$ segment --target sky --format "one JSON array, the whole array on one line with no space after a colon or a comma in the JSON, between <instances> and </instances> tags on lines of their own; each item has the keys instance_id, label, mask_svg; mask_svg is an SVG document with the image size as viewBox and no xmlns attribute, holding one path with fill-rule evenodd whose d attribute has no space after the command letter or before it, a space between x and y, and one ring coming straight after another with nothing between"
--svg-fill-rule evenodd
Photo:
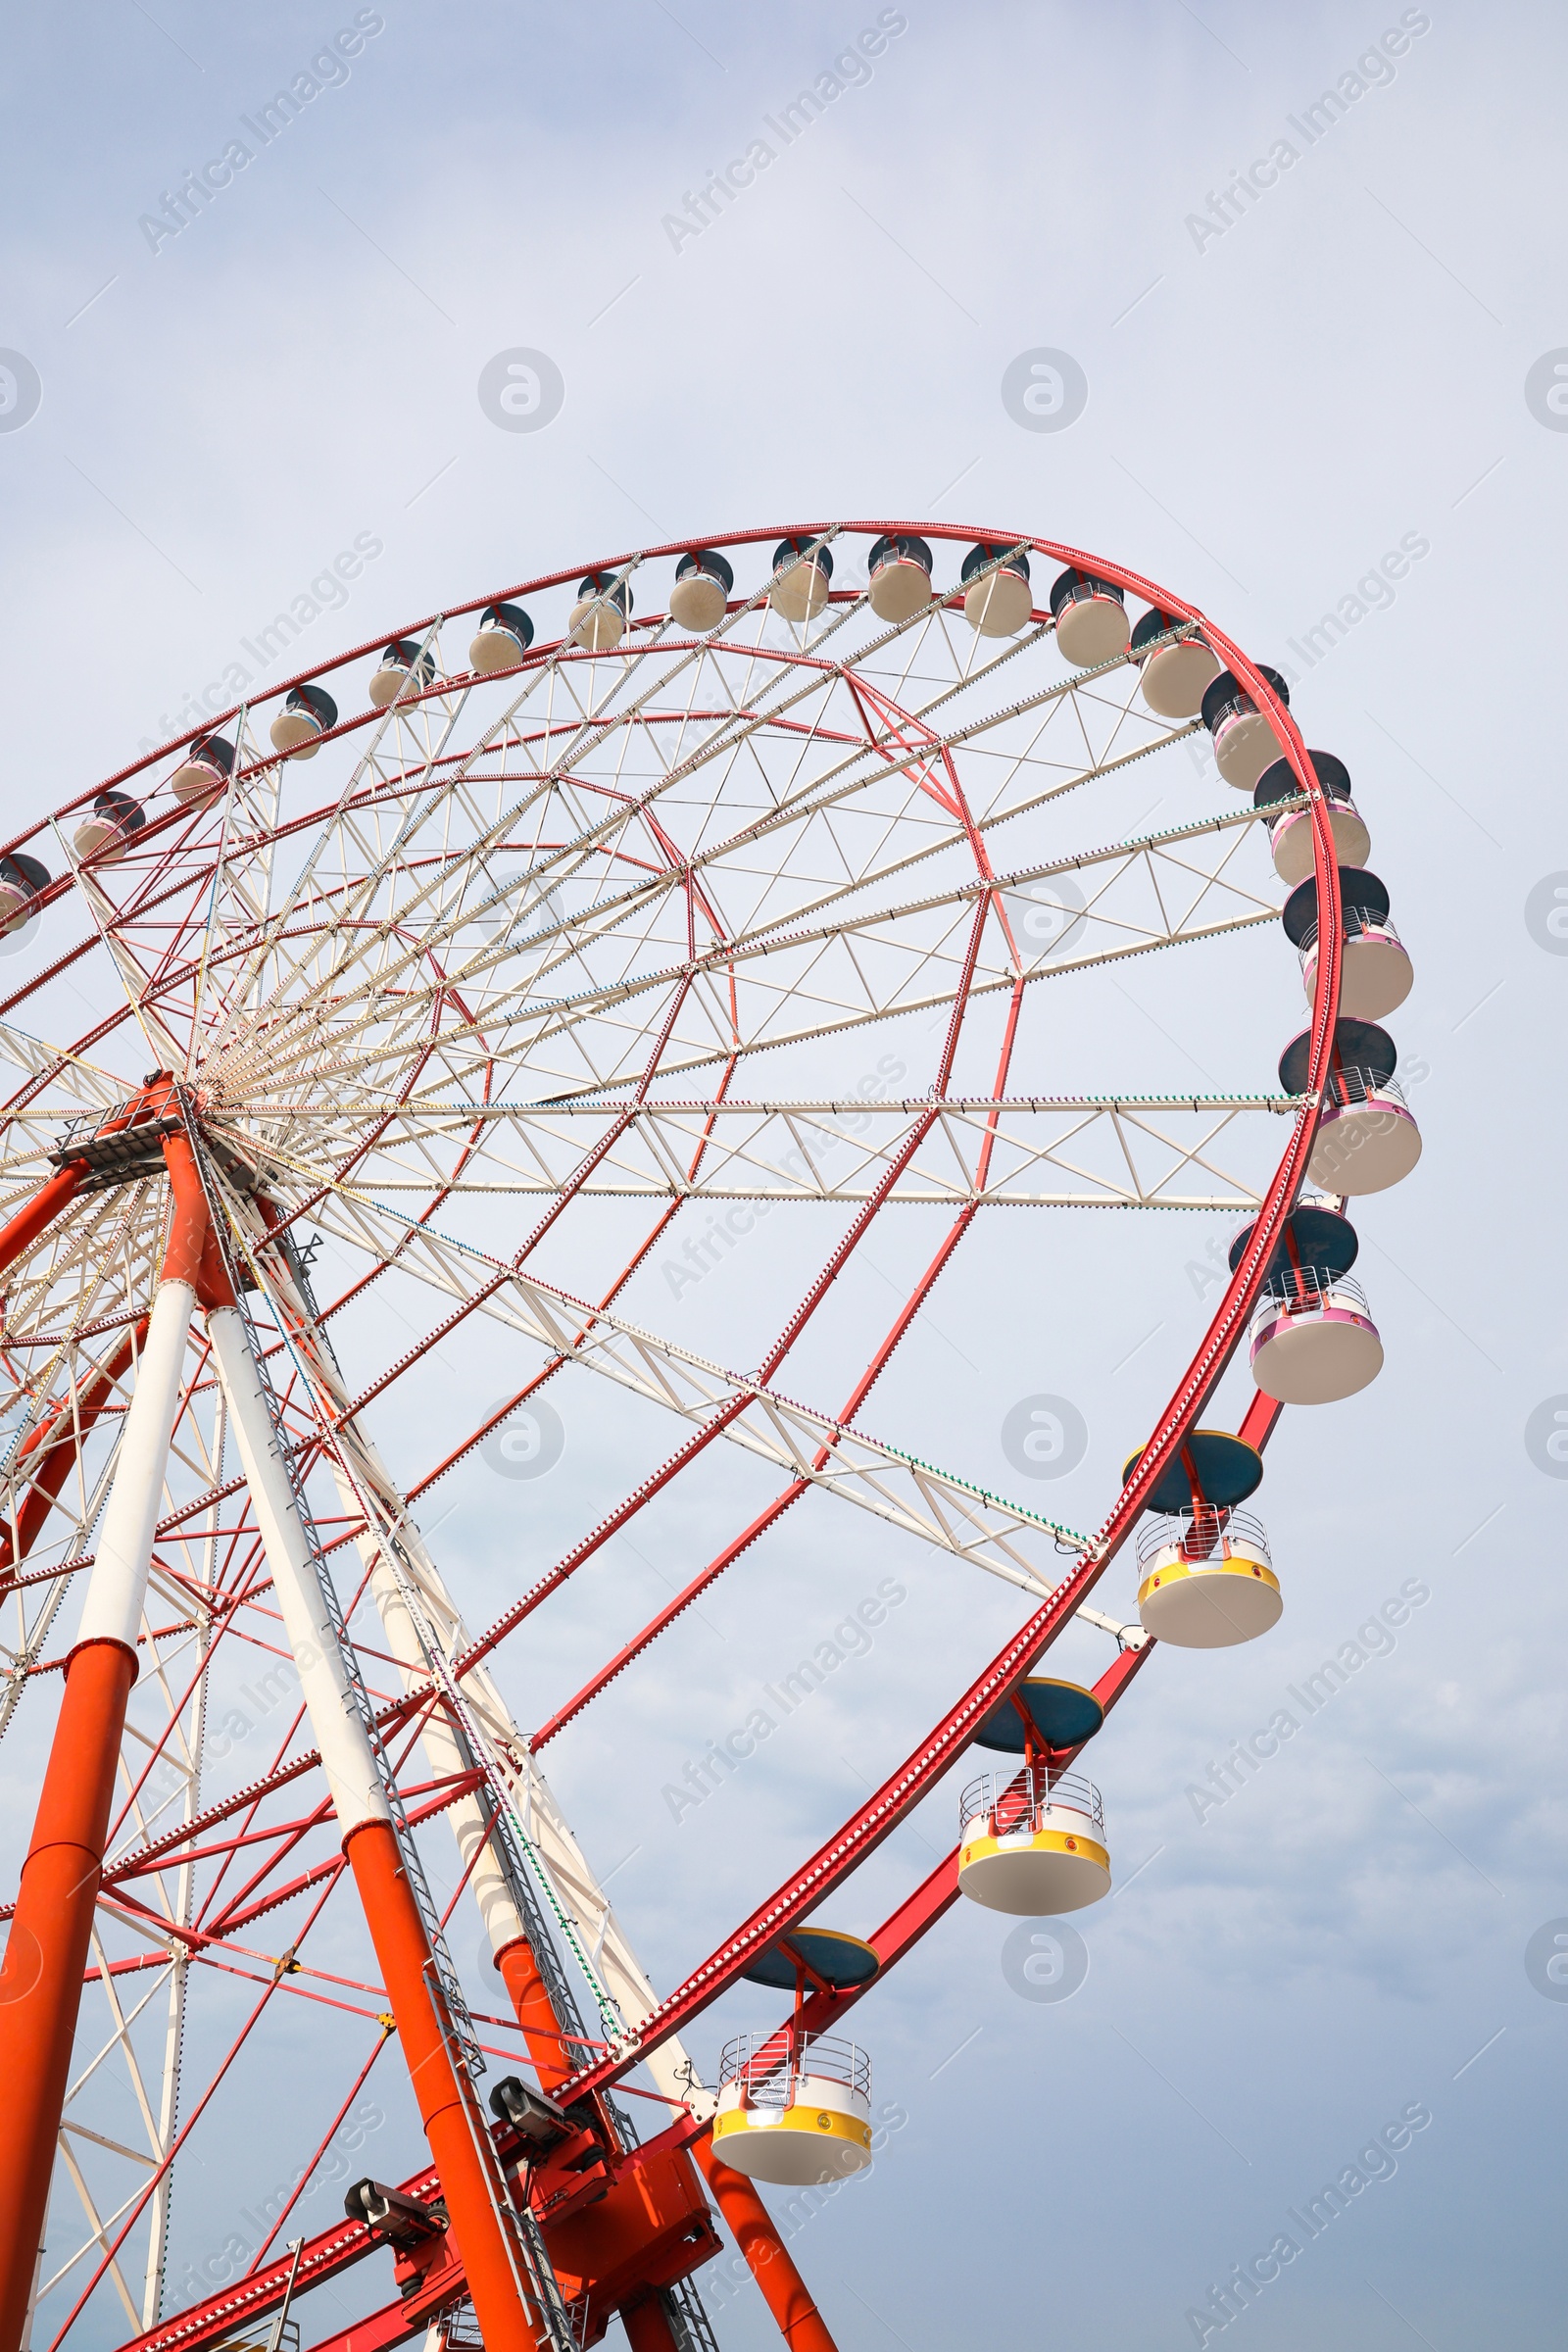
<instances>
[{"instance_id":1,"label":"sky","mask_svg":"<svg viewBox=\"0 0 1568 2352\"><path fill-rule=\"evenodd\" d=\"M930 2352L963 2334L1133 2347L1557 2343L1565 2281L1557 2210L1568 1989L1547 1965L1564 1935L1560 1407L1568 1415L1563 1269L1550 1245L1565 1136L1557 1064L1568 965L1556 689L1568 414L1559 112L1568 31L1558 11L1131 0L1089 12L1049 0L721 8L711 0L610 0L590 13L493 4L218 10L107 0L16 20L5 116L0 388L7 831L128 762L236 665L263 677L256 633L292 611L313 661L524 576L664 540L841 514L1042 532L1166 582L1287 676L1306 739L1348 761L1417 982L1395 1025L1425 1145L1419 1168L1357 1220L1386 1369L1359 1397L1284 1416L1261 1496L1288 1605L1274 1636L1221 1656L1160 1650L1096 1746L1117 1892L1074 1921L1088 1969L1068 1990L1002 1920L962 1902L857 2013L887 2132L871 2176L814 2211L792 2243L841 2345ZM662 1986L675 1982L935 1720L966 1641L988 1656L1013 1620L998 1591L965 1597L880 1533L846 1541L827 1507L554 1752L554 1782ZM1072 1472L1024 1498L1098 1526L1213 1309L1214 1221L1154 1217L1103 1234L985 1232L934 1301L923 1348L878 1391L874 1429L1004 1485L1006 1414L1037 1393L1068 1398L1087 1438ZM1073 1086L1138 1092L1218 1070L1263 1086L1292 1024L1285 948L1268 968L1217 956L1178 984L1143 971L1124 1018L1093 1005L1063 1048ZM658 1791L883 1578L907 1587L875 1639L759 1766L675 1822ZM525 1721L754 1490L736 1469L689 1519L673 1513L506 1671ZM252 2146L231 2129L176 2205L173 2269L200 2257L304 2135L283 2091L257 2081ZM586 1398L559 1465L527 1491L532 1545L588 1525L652 1441ZM473 1462L443 1493L452 1582L481 1621L513 1583L518 1491ZM755 1250L678 1300L651 1270L644 1319L713 1352L784 1298L796 1261ZM952 1842L947 1789L847 1889L832 1922L863 1934ZM1210 1770L1348 1642L1364 1662L1246 1783L1214 1800ZM716 2267L705 2289L726 2352L775 2340L759 2297ZM419 1463L454 1394L386 1407L382 1450ZM417 2163L416 2126L389 2089L372 2167L394 2180ZM1233 2317L1214 2291L1285 2232L1302 2245ZM836 1324L804 1349L797 1394L825 1402L840 1366ZM22 1805L43 1736L18 1724L0 1778ZM1287 2217L1350 2173L1347 2208L1314 2236ZM907 1278L922 1236L898 1235L862 1285ZM505 1394L505 1366L474 1356L462 1394ZM303 75L314 89L288 121L262 111ZM772 2018L732 1996L724 2032ZM1074 1634L1061 1672L1104 1663Z\"/></svg>"}]
</instances>

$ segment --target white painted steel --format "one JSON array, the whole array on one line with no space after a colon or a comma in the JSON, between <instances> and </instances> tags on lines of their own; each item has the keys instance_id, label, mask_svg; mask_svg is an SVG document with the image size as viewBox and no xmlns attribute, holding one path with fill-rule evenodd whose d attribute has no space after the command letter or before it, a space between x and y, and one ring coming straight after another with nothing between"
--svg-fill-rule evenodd
<instances>
[{"instance_id":1,"label":"white painted steel","mask_svg":"<svg viewBox=\"0 0 1568 2352\"><path fill-rule=\"evenodd\" d=\"M336 1814L344 1834L368 1822L390 1822L391 1816L369 1740L358 1714L290 1482L276 1451L273 1430L241 1317L235 1308L220 1308L209 1314L208 1325L219 1376L315 1738L322 1759Z\"/></svg>"},{"instance_id":2,"label":"white painted steel","mask_svg":"<svg viewBox=\"0 0 1568 2352\"><path fill-rule=\"evenodd\" d=\"M657 2008L660 1999L489 1670L481 1664L463 1678L462 1691L493 1777L509 1796L558 1903L620 2017L633 2031ZM263 1272L307 1360L322 1428L334 1432L326 1452L344 1510L354 1519L366 1518L366 1503L385 1514L416 1582L416 1604L449 1662L468 1649L472 1638L374 1442L348 1416L350 1401L331 1353L301 1293L270 1261ZM524 1925L488 1839L486 1812L477 1793L458 1798L447 1812L466 1870L478 1846L485 1847L468 1881L494 1953L524 1933ZM370 1573L370 1592L406 1690L428 1685L430 1674L416 1614L374 1527L368 1524L356 1542L360 1557ZM671 2036L646 2062L652 2081L672 2104L706 2119L714 2106L678 2038ZM427 1715L419 1740L432 1779L461 1774L467 1763L446 1716L437 1708Z\"/></svg>"},{"instance_id":3,"label":"white painted steel","mask_svg":"<svg viewBox=\"0 0 1568 2352\"><path fill-rule=\"evenodd\" d=\"M154 1536L176 1411L188 1331L196 1298L191 1284L166 1279L157 1290L133 1393L121 1440L118 1461L76 1641L116 1641L134 1654L142 1621Z\"/></svg>"},{"instance_id":4,"label":"white painted steel","mask_svg":"<svg viewBox=\"0 0 1568 2352\"><path fill-rule=\"evenodd\" d=\"M497 1780L508 1789L557 1897L620 2015L633 2031L655 2010L660 1999L490 1673L481 1665L464 1678L463 1688ZM356 1432L357 1467L398 1522L399 1540L418 1580L419 1595L448 1658L463 1654L471 1637L373 1445ZM468 1883L494 1954L524 1933L524 1926L488 1840L485 1811L476 1793L459 1799L447 1813L466 1869L478 1845L485 1847ZM370 1591L406 1690L429 1683L417 1626L400 1584L375 1538L368 1533L357 1542L360 1555L370 1571ZM702 2118L713 2106L679 2040L672 2036L648 2061L648 2073L675 2109L683 2103ZM460 1774L466 1764L446 1716L432 1709L420 1735L431 1779ZM345 1510L359 1517L362 1506L354 1483L335 1459L332 1465Z\"/></svg>"}]
</instances>

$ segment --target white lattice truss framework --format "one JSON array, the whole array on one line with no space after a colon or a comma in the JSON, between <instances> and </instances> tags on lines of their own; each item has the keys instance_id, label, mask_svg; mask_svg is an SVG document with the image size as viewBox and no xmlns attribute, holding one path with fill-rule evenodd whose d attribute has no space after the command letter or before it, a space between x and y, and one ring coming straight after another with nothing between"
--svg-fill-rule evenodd
<instances>
[{"instance_id":1,"label":"white lattice truss framework","mask_svg":"<svg viewBox=\"0 0 1568 2352\"><path fill-rule=\"evenodd\" d=\"M1067 674L1044 619L998 643L947 606L889 629L853 591L799 629L770 614L759 592L701 642L658 618L601 657L558 641L498 681L466 675L466 622L422 633L437 683L365 718L361 684L329 678L348 716L312 764L278 760L246 711L230 789L202 808L180 808L155 773L135 780L149 819L121 858L77 865L69 814L26 843L75 889L48 917L54 964L0 1005L0 1050L14 1069L0 1151L0 1214L11 1215L48 1175L68 1121L111 1109L155 1062L190 1085L236 1250L261 1252L260 1191L298 1242L318 1232L408 1317L481 1312L521 1342L522 1374L590 1374L668 1416L676 1446L708 1433L942 1553L956 1577L983 1569L1038 1600L1085 1540L755 1375L731 1371L626 1319L593 1235L594 1200L647 1203L656 1231L706 1206L1254 1208L1298 1105L1270 1093L1034 1098L944 1079L925 1096L833 1090L841 1040L930 1035L930 1056L986 1000L1048 1019L1086 973L1208 944L1275 917L1250 807L1102 843L1089 798L1136 767L1192 789L1187 734L1149 715L1128 662ZM299 1950L341 1867L281 1660L285 1646L199 1326L192 1329L86 2009L60 2149L81 2227L52 2230L39 2305L54 2327L138 2209L105 2275L134 2333L165 2297L171 2149L199 2102L180 2077L190 2001L216 1968L270 2002L320 1985ZM275 1250L256 1256L270 1365L409 1789L483 1840L487 1805L506 1807L607 2040L651 2010L655 1994L484 1661L450 1676L476 1643L373 1446L309 1299ZM72 1461L7 1593L0 1732L63 1658L73 1574L90 1552L160 1253L166 1192L157 1176L82 1197L7 1278L0 1494L14 1556L48 1428ZM243 1755L213 1736L217 1660L274 1695ZM581 1244L581 1295L527 1265L529 1237L563 1202ZM689 2096L695 2072L672 2042L653 2067L661 2089ZM84 999L100 1017L72 1048L51 1041ZM374 2047L375 1988L341 1995ZM474 1768L455 1800L457 1696ZM60 956L61 917L81 909L83 952Z\"/></svg>"}]
</instances>

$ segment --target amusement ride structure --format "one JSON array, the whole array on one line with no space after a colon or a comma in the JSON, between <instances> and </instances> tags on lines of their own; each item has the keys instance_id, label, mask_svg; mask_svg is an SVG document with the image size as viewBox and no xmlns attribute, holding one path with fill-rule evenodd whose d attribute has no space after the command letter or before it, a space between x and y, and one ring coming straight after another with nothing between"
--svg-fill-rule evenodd
<instances>
[{"instance_id":1,"label":"amusement ride structure","mask_svg":"<svg viewBox=\"0 0 1568 2352\"><path fill-rule=\"evenodd\" d=\"M123 2340L129 2352L299 2342L368 2352L409 2340L580 2352L618 2315L636 2352L713 2345L695 2274L720 2250L715 2206L794 2352L834 2343L757 2186L846 2179L871 2161L870 2061L841 2031L852 2007L961 1899L1037 1919L1094 1901L1111 1883L1102 1801L1077 1761L1160 1642L1218 1648L1267 1632L1283 1600L1252 1495L1281 1407L1350 1396L1382 1366L1346 1200L1398 1181L1421 1149L1384 1028L1410 977L1342 761L1303 747L1281 676L1247 658L1190 604L1107 562L1023 533L837 520L640 550L420 619L213 719L18 835L0 855L0 945L44 941L3 1000L0 1729L37 1759L0 1980L0 2352ZM656 1989L545 1775L542 1751L801 1501L1014 1589L1015 1628L906 1759L667 1992ZM1229 1210L1237 1230L1218 1306L1093 1539L868 1433L861 1408L984 1209ZM1305 1015L1273 1090L1196 1096L1046 1096L1016 1085L1031 1039L1076 974L1281 922ZM600 1396L668 1420L660 1463L481 1627L470 1625L413 1511L474 1448L595 1375ZM718 1441L767 1470L773 1495L533 1729L505 1696L507 1643L658 1498L687 1493ZM732 1203L834 1216L837 1235L797 1306L742 1373L660 1335L628 1303L665 1237ZM173 2204L200 2198L202 2152L246 2132L237 2085L260 2051L301 2124L293 2189L244 2262L174 2284ZM794 1398L788 1360L873 1228L920 1206L940 1236L920 1274L829 1396ZM507 1341L511 1393L432 1460L388 1462L369 1429L474 1316ZM978 1742L997 1768L956 1781L957 1843L866 1939L831 1929L821 1906ZM406 2071L428 2142L307 2232L301 2203L375 2065ZM1207 797L1191 822L1096 844L1155 760ZM842 1045L928 1040L907 1099L844 1089ZM286 2014L302 2000L331 2011L338 2078L291 2081ZM704 2012L743 1980L777 1990L776 2024L710 2049ZM286 1699L249 1746L214 1736L235 1679L268 1670ZM1044 1671L1051 1646L1074 1624L1108 1650L1092 1688ZM483 2015L457 1963L480 1924L512 2014ZM1240 1348L1256 1390L1234 1434L1202 1418ZM1114 1617L1091 1598L1130 1540L1138 1599ZM371 1980L332 1967L352 1913Z\"/></svg>"}]
</instances>

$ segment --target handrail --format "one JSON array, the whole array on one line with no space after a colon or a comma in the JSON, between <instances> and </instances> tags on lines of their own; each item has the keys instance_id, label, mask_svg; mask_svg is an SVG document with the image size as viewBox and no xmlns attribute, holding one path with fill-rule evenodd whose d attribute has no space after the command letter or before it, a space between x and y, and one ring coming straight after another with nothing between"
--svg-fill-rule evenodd
<instances>
[{"instance_id":1,"label":"handrail","mask_svg":"<svg viewBox=\"0 0 1568 2352\"><path fill-rule=\"evenodd\" d=\"M1311 1265L1295 1266L1287 1263L1272 1269L1253 1314L1251 1328L1254 1334L1261 1324L1277 1319L1281 1307L1306 1313L1319 1312L1330 1306L1347 1306L1366 1316L1371 1311L1360 1284L1348 1275L1327 1272Z\"/></svg>"},{"instance_id":2,"label":"handrail","mask_svg":"<svg viewBox=\"0 0 1568 2352\"><path fill-rule=\"evenodd\" d=\"M1136 1537L1137 1559L1141 1570L1158 1553L1176 1550L1189 1562L1204 1562L1239 1555L1272 1566L1266 1531L1253 1514L1205 1504L1196 1514L1145 1516Z\"/></svg>"},{"instance_id":3,"label":"handrail","mask_svg":"<svg viewBox=\"0 0 1568 2352\"><path fill-rule=\"evenodd\" d=\"M836 2082L868 2101L870 2094L870 2063L867 2054L853 2042L829 2035L805 2034L795 2036L775 2031L769 2034L745 2033L730 2039L720 2055L719 2087L739 2082L746 2103L783 2108L793 2103L800 2081L807 2079Z\"/></svg>"},{"instance_id":4,"label":"handrail","mask_svg":"<svg viewBox=\"0 0 1568 2352\"><path fill-rule=\"evenodd\" d=\"M1389 938L1396 944L1402 945L1395 923L1388 913L1347 903L1342 909L1347 941L1371 934ZM1302 960L1315 948L1318 935L1318 923L1315 918L1304 929L1297 943Z\"/></svg>"},{"instance_id":5,"label":"handrail","mask_svg":"<svg viewBox=\"0 0 1568 2352\"><path fill-rule=\"evenodd\" d=\"M982 1816L991 1827L990 1833L1002 1837L1052 1826L1046 1817L1055 1808L1068 1808L1089 1818L1102 1837L1104 1830L1102 1801L1099 1788L1084 1776L1064 1771L1052 1776L1046 1765L1024 1765L1018 1769L987 1772L965 1786L959 1800L959 1821L962 1828Z\"/></svg>"},{"instance_id":6,"label":"handrail","mask_svg":"<svg viewBox=\"0 0 1568 2352\"><path fill-rule=\"evenodd\" d=\"M1358 1102L1369 1103L1391 1101L1407 1111L1408 1105L1402 1087L1391 1074L1354 1067L1343 1067L1328 1073L1324 1085L1324 1107L1347 1108Z\"/></svg>"}]
</instances>

